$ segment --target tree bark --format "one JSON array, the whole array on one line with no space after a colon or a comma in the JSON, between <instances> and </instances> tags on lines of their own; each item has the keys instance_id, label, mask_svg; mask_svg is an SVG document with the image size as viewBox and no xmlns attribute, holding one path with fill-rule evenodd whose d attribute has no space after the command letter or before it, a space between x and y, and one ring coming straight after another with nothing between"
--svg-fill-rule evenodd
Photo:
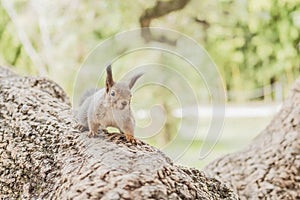
<instances>
[{"instance_id":1,"label":"tree bark","mask_svg":"<svg viewBox=\"0 0 300 200\"><path fill-rule=\"evenodd\" d=\"M287 100L283 103L282 108L262 133L252 141L250 145L242 151L230 154L215 161L208 165L205 169L206 174L224 181L238 194L241 199L300 199L300 79L298 79L293 87Z\"/></svg>"},{"instance_id":2,"label":"tree bark","mask_svg":"<svg viewBox=\"0 0 300 200\"><path fill-rule=\"evenodd\" d=\"M0 199L101 199L229 199L239 199L236 195L218 180L206 177L203 173L197 170L174 165L170 159L157 149L147 144L143 143L136 145L127 142L123 135L116 133L101 134L95 138L87 138L87 132L81 132L75 128L76 124L67 96L57 84L44 78L22 77L16 75L6 68L0 67Z\"/></svg>"}]
</instances>

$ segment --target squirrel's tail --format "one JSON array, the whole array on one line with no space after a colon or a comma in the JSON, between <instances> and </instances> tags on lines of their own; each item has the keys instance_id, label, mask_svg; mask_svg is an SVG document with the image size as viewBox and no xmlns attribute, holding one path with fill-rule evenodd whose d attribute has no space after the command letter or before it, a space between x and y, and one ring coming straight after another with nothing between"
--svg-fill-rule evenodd
<instances>
[{"instance_id":1,"label":"squirrel's tail","mask_svg":"<svg viewBox=\"0 0 300 200\"><path fill-rule=\"evenodd\" d=\"M91 96L99 90L100 89L94 88L90 88L92 89L89 89L85 91L80 99L79 106L83 105L82 104L86 99L87 98Z\"/></svg>"}]
</instances>

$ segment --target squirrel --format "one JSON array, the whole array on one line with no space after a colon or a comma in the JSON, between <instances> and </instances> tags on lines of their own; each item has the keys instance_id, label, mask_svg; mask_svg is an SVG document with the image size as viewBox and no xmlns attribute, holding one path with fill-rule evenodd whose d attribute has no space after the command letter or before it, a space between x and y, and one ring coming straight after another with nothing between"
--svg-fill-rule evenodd
<instances>
[{"instance_id":1,"label":"squirrel","mask_svg":"<svg viewBox=\"0 0 300 200\"><path fill-rule=\"evenodd\" d=\"M96 137L99 127L102 131L106 131L106 127L114 127L120 130L121 133L125 134L126 140L130 142L135 143L134 132L135 124L135 120L132 112L130 106L131 99L132 95L131 90L136 82L143 74L138 74L132 77L129 82L114 82L112 74L111 65L106 68L107 77L106 78L106 84L105 88L99 89L91 89L86 91L82 97L79 106L77 113L78 127L81 129L89 129L89 137Z\"/></svg>"}]
</instances>

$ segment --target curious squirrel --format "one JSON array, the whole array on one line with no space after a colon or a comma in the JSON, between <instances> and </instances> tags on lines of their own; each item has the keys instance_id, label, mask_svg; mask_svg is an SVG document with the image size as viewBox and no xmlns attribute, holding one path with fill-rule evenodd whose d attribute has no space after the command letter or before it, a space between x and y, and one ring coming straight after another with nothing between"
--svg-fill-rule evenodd
<instances>
[{"instance_id":1,"label":"curious squirrel","mask_svg":"<svg viewBox=\"0 0 300 200\"><path fill-rule=\"evenodd\" d=\"M89 137L94 137L97 133L100 126L101 131L105 131L107 127L114 127L119 129L121 133L124 133L127 140L131 142L135 142L134 133L135 124L135 120L130 107L130 103L132 95L131 90L138 78L142 77L142 74L138 74L131 78L130 83L122 82L114 82L112 75L111 64L106 69L107 74L106 81L106 87L101 89L94 89L86 91L81 99L79 108L77 113L77 117L79 124L79 128L89 129Z\"/></svg>"}]
</instances>

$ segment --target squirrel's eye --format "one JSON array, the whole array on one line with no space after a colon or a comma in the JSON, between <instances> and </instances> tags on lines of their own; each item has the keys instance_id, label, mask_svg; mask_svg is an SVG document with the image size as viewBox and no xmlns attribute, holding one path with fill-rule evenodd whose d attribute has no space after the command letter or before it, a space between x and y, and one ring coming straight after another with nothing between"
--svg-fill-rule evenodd
<instances>
[{"instance_id":1,"label":"squirrel's eye","mask_svg":"<svg viewBox=\"0 0 300 200\"><path fill-rule=\"evenodd\" d=\"M115 96L115 91L111 91L111 96Z\"/></svg>"}]
</instances>

